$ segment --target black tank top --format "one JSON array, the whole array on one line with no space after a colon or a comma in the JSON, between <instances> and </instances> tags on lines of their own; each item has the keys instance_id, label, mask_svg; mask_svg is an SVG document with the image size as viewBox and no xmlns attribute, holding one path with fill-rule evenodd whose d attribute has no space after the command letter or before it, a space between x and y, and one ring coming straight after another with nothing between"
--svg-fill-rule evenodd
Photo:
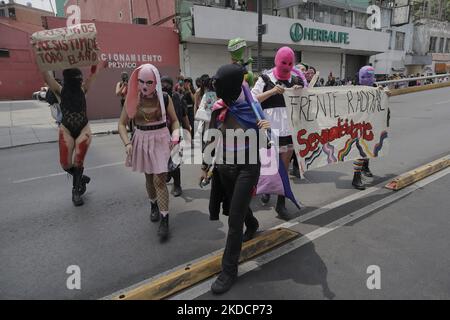
<instances>
[{"instance_id":1,"label":"black tank top","mask_svg":"<svg viewBox=\"0 0 450 320\"><path fill-rule=\"evenodd\" d=\"M293 76L291 82L283 80L278 80L276 84L272 82L268 75L265 74L260 77L264 80L265 84L263 92L266 92L272 89L277 85L280 85L286 88L290 88L297 84L301 84L303 83L300 78ZM267 109L281 107L286 107L286 103L282 94L279 94L272 96L263 102L261 105L263 109Z\"/></svg>"}]
</instances>

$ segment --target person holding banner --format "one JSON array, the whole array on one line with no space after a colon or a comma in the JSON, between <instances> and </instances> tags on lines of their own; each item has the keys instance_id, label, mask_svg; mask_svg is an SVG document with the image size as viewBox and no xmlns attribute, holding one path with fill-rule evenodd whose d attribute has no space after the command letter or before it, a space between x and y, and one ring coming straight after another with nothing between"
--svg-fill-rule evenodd
<instances>
[{"instance_id":1,"label":"person holding banner","mask_svg":"<svg viewBox=\"0 0 450 320\"><path fill-rule=\"evenodd\" d=\"M87 114L86 94L93 82L99 70L96 66L92 66L90 75L87 80L83 82L83 74L80 69L76 68L68 69L63 70L63 85L61 86L54 78L52 72L43 72L44 79L52 91L61 98L61 103L62 121L59 130L59 141L60 163L63 169L73 177L72 202L76 207L84 205L82 196L86 191L86 185L92 180L83 174L84 170L84 161L88 150L92 140L92 135ZM104 62L99 65L104 67Z\"/></svg>"},{"instance_id":2,"label":"person holding banner","mask_svg":"<svg viewBox=\"0 0 450 320\"><path fill-rule=\"evenodd\" d=\"M250 144L241 145L233 139L227 139L226 135L232 132L242 132L255 130L258 138L260 129L270 129L270 123L265 120L258 121L251 104L247 100L241 101L239 98L245 89L250 97L250 90L243 84L244 76L244 68L238 64L230 64L220 67L214 79L214 86L219 100L214 106L210 124L210 132L218 133L219 137L214 134L208 135L207 148L211 145L215 146L214 151L216 157L223 157L223 161L217 161L217 171L220 178L220 185L215 186L223 192L229 205L229 227L226 245L222 260L222 271L218 278L213 284L211 289L214 294L223 294L231 288L237 279L239 259L243 241L250 239L256 234L259 224L250 208L250 203L260 175L261 166L259 158L259 147ZM213 163L212 158L206 158L213 155L206 152L202 169L201 181L208 179L209 168ZM244 236L243 231L244 223L247 228ZM236 159L245 159L242 164ZM227 146L228 140L234 141ZM255 157L256 163L251 162ZM255 152L256 157L250 155Z\"/></svg>"},{"instance_id":3,"label":"person holding banner","mask_svg":"<svg viewBox=\"0 0 450 320\"><path fill-rule=\"evenodd\" d=\"M294 149L291 130L288 118L286 104L283 94L286 88L297 88L305 85L301 78L293 75L294 70L295 56L294 51L288 47L283 47L278 50L275 59L275 67L269 72L259 77L252 91L253 96L261 103L266 118L270 123L272 128L273 134L277 134L279 138L279 146L280 158L288 172L290 162L294 153ZM291 220L291 217L285 205L285 196L278 196L276 207L276 211L280 217L285 220ZM270 195L263 195L261 201L265 206L270 200Z\"/></svg>"},{"instance_id":4,"label":"person holding banner","mask_svg":"<svg viewBox=\"0 0 450 320\"><path fill-rule=\"evenodd\" d=\"M355 189L360 190L364 190L367 188L364 184L362 179L362 175L370 178L374 177L369 167L369 158L362 158L354 161L353 165L354 167L354 175L352 183ZM365 66L360 69L359 74L359 85L373 87L375 83L375 69L371 66Z\"/></svg>"},{"instance_id":5,"label":"person holding banner","mask_svg":"<svg viewBox=\"0 0 450 320\"><path fill-rule=\"evenodd\" d=\"M151 207L150 221L155 222L161 221L158 234L163 241L169 236L169 194L166 182L169 162L172 147L179 143L179 124L172 100L169 95L163 93L159 70L151 64L145 64L134 70L130 79L128 93L118 126L119 133L125 147L127 156L126 166L131 167L134 172L144 173L146 178L146 185ZM136 126L132 141L130 141L125 127L130 119L133 119ZM170 119L173 134L172 141L167 122L167 115Z\"/></svg>"}]
</instances>

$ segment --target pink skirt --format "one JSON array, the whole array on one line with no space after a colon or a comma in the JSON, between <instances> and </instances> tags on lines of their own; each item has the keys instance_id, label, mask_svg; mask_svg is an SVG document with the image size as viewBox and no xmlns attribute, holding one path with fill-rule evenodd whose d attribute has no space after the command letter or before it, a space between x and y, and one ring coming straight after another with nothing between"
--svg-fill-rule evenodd
<instances>
[{"instance_id":1,"label":"pink skirt","mask_svg":"<svg viewBox=\"0 0 450 320\"><path fill-rule=\"evenodd\" d=\"M132 141L133 150L131 156L127 157L126 166L132 168L133 172L137 172L149 174L160 174L168 172L168 164L170 157L170 133L167 127L161 129L148 131L142 131L136 128Z\"/></svg>"}]
</instances>

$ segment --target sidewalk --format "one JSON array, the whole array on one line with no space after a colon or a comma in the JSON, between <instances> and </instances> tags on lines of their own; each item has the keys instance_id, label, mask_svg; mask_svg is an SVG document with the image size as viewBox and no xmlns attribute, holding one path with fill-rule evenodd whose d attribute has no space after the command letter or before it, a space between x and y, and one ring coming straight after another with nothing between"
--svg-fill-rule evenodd
<instances>
[{"instance_id":1,"label":"sidewalk","mask_svg":"<svg viewBox=\"0 0 450 320\"><path fill-rule=\"evenodd\" d=\"M54 120L50 114L50 109L47 103L30 100L25 101L0 101L0 149L40 143L56 142L58 138L57 130L58 128ZM90 122L91 128L93 134L110 134L117 131L118 119L92 121Z\"/></svg>"}]
</instances>

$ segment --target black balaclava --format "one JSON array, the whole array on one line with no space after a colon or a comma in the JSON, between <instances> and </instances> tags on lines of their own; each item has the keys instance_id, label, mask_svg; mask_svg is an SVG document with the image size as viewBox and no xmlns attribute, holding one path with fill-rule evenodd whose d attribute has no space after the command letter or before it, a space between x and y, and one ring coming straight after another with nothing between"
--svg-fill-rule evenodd
<instances>
[{"instance_id":1,"label":"black balaclava","mask_svg":"<svg viewBox=\"0 0 450 320\"><path fill-rule=\"evenodd\" d=\"M166 76L162 76L164 77L161 77L162 90L171 96L172 96L173 92L173 81L170 77Z\"/></svg>"},{"instance_id":2,"label":"black balaclava","mask_svg":"<svg viewBox=\"0 0 450 320\"><path fill-rule=\"evenodd\" d=\"M64 85L66 88L75 89L81 89L81 86L83 82L83 75L80 69L76 68L71 68L73 69L66 69L63 71Z\"/></svg>"},{"instance_id":3,"label":"black balaclava","mask_svg":"<svg viewBox=\"0 0 450 320\"><path fill-rule=\"evenodd\" d=\"M73 112L83 112L86 108L86 104L85 95L82 89L83 77L81 70L76 68L71 69L64 69L63 74L64 80L61 95L62 106L67 109Z\"/></svg>"},{"instance_id":4,"label":"black balaclava","mask_svg":"<svg viewBox=\"0 0 450 320\"><path fill-rule=\"evenodd\" d=\"M239 97L242 91L242 86L244 78L244 69L241 65L235 64L228 64L220 67L213 79L216 92L218 98L222 99L230 107Z\"/></svg>"},{"instance_id":5,"label":"black balaclava","mask_svg":"<svg viewBox=\"0 0 450 320\"><path fill-rule=\"evenodd\" d=\"M129 78L129 76L127 72L122 72L121 76L121 80L124 82L128 82Z\"/></svg>"}]
</instances>

